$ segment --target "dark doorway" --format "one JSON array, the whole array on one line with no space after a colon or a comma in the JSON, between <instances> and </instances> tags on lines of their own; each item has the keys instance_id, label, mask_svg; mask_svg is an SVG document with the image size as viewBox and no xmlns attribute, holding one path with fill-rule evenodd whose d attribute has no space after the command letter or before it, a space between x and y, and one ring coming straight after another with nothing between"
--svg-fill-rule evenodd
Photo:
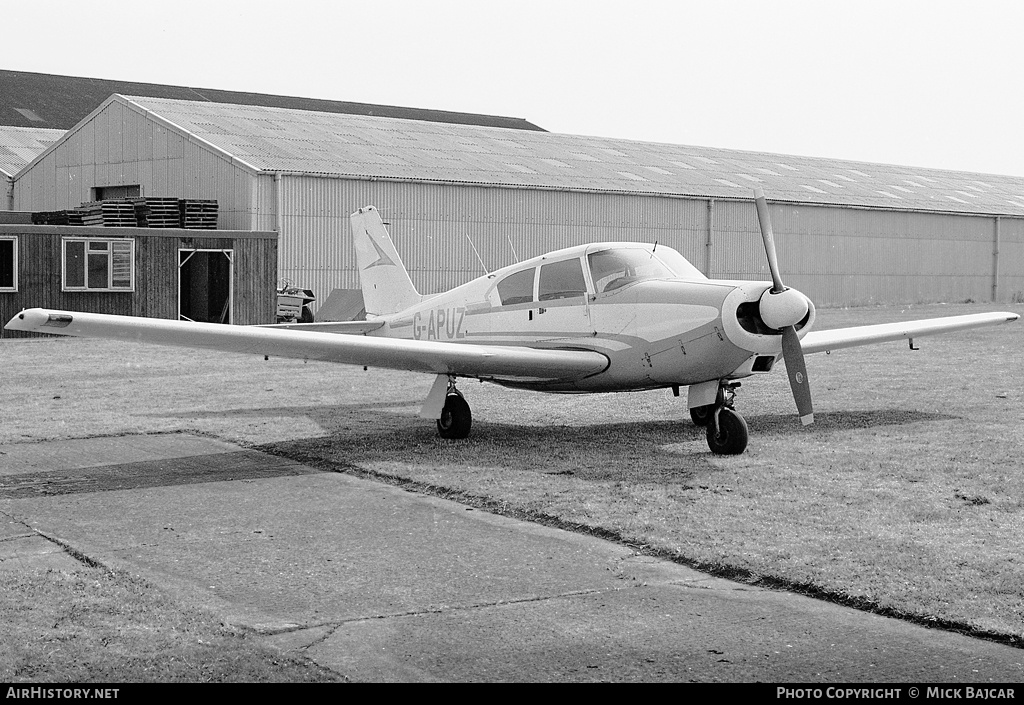
<instances>
[{"instance_id":1,"label":"dark doorway","mask_svg":"<svg viewBox=\"0 0 1024 705\"><path fill-rule=\"evenodd\" d=\"M229 250L179 250L179 319L218 323L232 323L231 303L233 251Z\"/></svg>"}]
</instances>

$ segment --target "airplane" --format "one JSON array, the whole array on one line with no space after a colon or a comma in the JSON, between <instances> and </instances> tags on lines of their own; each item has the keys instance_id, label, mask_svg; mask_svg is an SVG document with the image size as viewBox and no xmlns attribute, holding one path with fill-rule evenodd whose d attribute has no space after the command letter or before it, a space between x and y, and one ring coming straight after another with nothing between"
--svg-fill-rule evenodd
<instances>
[{"instance_id":1,"label":"airplane","mask_svg":"<svg viewBox=\"0 0 1024 705\"><path fill-rule=\"evenodd\" d=\"M333 362L436 374L419 414L433 420L442 439L468 438L472 423L471 408L456 385L459 378L473 378L509 387L555 393L592 393L670 389L676 397L685 386L691 421L705 428L710 452L721 455L743 454L749 442L748 426L733 404L740 379L769 373L782 357L802 424L814 422L805 354L904 339L960 330L1018 320L1017 313L993 312L813 332L816 310L809 297L783 284L764 192L755 188L754 197L771 282L709 279L676 251L658 243L604 242L565 248L493 271L444 293L423 296L417 291L376 207L359 208L350 218L367 320L242 326L30 308L12 317L6 329L110 339Z\"/></svg>"}]
</instances>

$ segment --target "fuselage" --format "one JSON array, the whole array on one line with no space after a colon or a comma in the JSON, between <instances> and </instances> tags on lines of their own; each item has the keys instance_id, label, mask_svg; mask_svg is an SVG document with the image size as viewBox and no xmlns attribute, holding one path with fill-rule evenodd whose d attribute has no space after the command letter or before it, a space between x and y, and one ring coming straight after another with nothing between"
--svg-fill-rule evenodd
<instances>
[{"instance_id":1,"label":"fuselage","mask_svg":"<svg viewBox=\"0 0 1024 705\"><path fill-rule=\"evenodd\" d=\"M757 304L772 282L710 280L671 248L631 243L600 243L569 248L509 266L389 316L375 335L418 340L596 351L608 357L606 370L585 377L539 382L511 377L485 377L495 383L552 392L620 391L691 385L710 380L736 378L769 371L781 352L781 335L758 319ZM799 330L804 334L813 324L814 310L812 305Z\"/></svg>"}]
</instances>

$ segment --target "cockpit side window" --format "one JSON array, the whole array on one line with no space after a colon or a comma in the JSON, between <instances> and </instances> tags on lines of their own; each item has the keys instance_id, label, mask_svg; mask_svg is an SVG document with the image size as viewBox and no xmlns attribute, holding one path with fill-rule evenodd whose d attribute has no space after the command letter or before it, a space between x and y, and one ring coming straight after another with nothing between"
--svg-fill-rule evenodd
<instances>
[{"instance_id":1,"label":"cockpit side window","mask_svg":"<svg viewBox=\"0 0 1024 705\"><path fill-rule=\"evenodd\" d=\"M498 283L496 288L502 305L508 305L531 302L533 301L533 288L536 269L532 268L511 274Z\"/></svg>"},{"instance_id":2,"label":"cockpit side window","mask_svg":"<svg viewBox=\"0 0 1024 705\"><path fill-rule=\"evenodd\" d=\"M608 292L637 281L658 278L673 278L676 274L649 251L637 248L622 248L597 251L588 255L588 261L597 293Z\"/></svg>"},{"instance_id":3,"label":"cockpit side window","mask_svg":"<svg viewBox=\"0 0 1024 705\"><path fill-rule=\"evenodd\" d=\"M585 296L587 292L581 260L577 258L542 265L540 269L539 292L539 300L544 301Z\"/></svg>"}]
</instances>

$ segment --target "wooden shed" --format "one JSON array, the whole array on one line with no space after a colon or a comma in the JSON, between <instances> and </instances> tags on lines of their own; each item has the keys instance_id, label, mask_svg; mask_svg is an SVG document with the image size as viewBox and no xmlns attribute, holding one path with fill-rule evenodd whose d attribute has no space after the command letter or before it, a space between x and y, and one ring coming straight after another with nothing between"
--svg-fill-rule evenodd
<instances>
[{"instance_id":1,"label":"wooden shed","mask_svg":"<svg viewBox=\"0 0 1024 705\"><path fill-rule=\"evenodd\" d=\"M0 225L0 320L5 323L22 309L37 307L162 318L238 324L262 324L275 322L278 239L276 232L43 225ZM4 336L21 335L4 330Z\"/></svg>"}]
</instances>

